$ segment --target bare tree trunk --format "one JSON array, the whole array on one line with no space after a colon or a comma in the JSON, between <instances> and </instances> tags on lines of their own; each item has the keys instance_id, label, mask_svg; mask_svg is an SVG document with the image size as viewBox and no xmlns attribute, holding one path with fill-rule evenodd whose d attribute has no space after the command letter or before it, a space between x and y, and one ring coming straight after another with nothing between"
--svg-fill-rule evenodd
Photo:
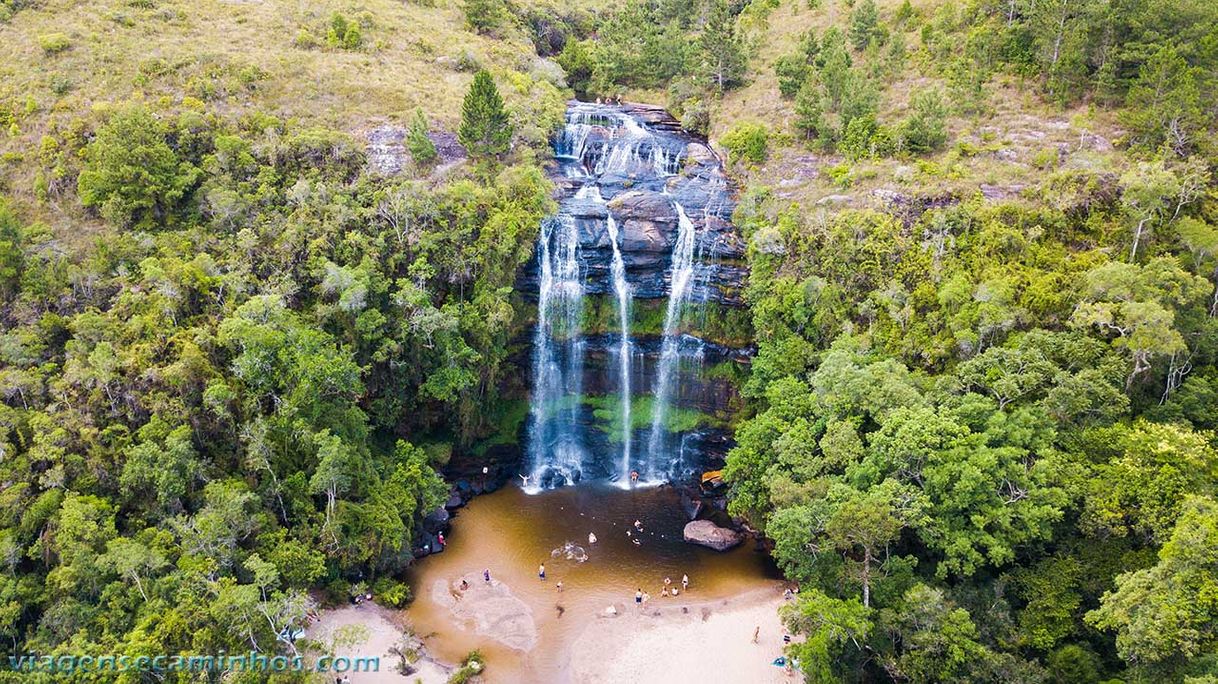
<instances>
[{"instance_id":1,"label":"bare tree trunk","mask_svg":"<svg viewBox=\"0 0 1218 684\"><path fill-rule=\"evenodd\" d=\"M864 559L862 575L863 585L863 602L865 607L869 607L870 588L869 584L870 576L870 564L872 559L870 547L864 547Z\"/></svg>"},{"instance_id":2,"label":"bare tree trunk","mask_svg":"<svg viewBox=\"0 0 1218 684\"><path fill-rule=\"evenodd\" d=\"M1145 225L1150 219L1148 217L1140 220L1137 225L1135 232L1130 255L1130 262L1133 263L1136 261L1136 255Z\"/></svg>"}]
</instances>

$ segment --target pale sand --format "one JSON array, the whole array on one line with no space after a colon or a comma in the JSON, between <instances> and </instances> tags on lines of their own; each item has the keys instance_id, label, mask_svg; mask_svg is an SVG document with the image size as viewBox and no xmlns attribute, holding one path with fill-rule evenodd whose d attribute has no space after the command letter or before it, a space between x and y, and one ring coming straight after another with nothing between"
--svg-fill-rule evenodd
<instances>
[{"instance_id":1,"label":"pale sand","mask_svg":"<svg viewBox=\"0 0 1218 684\"><path fill-rule=\"evenodd\" d=\"M618 617L600 617L588 625L572 646L569 674L572 681L582 683L678 684L682 683L733 682L756 684L771 682L789 684L798 680L771 662L783 653L783 629L777 611L784 602L779 584L770 588L751 592L732 598L703 604L687 603L669 598L652 598L641 612L633 603L616 606ZM753 633L759 629L758 642L753 644Z\"/></svg>"},{"instance_id":2,"label":"pale sand","mask_svg":"<svg viewBox=\"0 0 1218 684\"><path fill-rule=\"evenodd\" d=\"M380 667L377 672L345 673L353 684L397 684L420 681L424 684L446 684L450 670L424 657L413 663L417 671L409 676L403 676L396 670L401 658L392 651L404 645L405 631L399 623L399 613L371 603L363 603L320 612L319 620L308 628L306 638L323 645L323 653L352 658L380 656ZM330 676L322 682L332 682L334 675Z\"/></svg>"},{"instance_id":3,"label":"pale sand","mask_svg":"<svg viewBox=\"0 0 1218 684\"><path fill-rule=\"evenodd\" d=\"M480 573L470 573L451 581L438 579L433 583L432 594L433 600L439 605L447 607L456 618L464 624L474 626L475 633L488 636L513 649L526 652L532 650L538 639L538 632L532 611L526 603L516 597L508 586L496 579L486 583ZM463 580L467 582L467 588L462 590L459 583Z\"/></svg>"}]
</instances>

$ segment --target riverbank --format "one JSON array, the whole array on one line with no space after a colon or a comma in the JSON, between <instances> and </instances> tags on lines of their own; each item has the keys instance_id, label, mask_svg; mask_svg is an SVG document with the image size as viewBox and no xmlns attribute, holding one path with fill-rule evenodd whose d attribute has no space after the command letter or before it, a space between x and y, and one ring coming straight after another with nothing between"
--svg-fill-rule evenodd
<instances>
[{"instance_id":1,"label":"riverbank","mask_svg":"<svg viewBox=\"0 0 1218 684\"><path fill-rule=\"evenodd\" d=\"M748 682L752 684L794 681L784 669L773 665L773 660L782 654L784 632L777 610L783 603L781 583L727 599L701 603L688 603L674 599L652 599L640 610L633 604L617 607L617 616L603 615L589 624L571 646L569 673L571 681L586 684L629 682L636 684L674 684L702 682Z\"/></svg>"},{"instance_id":2,"label":"riverbank","mask_svg":"<svg viewBox=\"0 0 1218 684\"><path fill-rule=\"evenodd\" d=\"M746 642L761 623L763 633L778 630L776 614L760 619L774 610L754 605L781 598L780 576L767 555L748 543L723 553L684 542L681 533L688 519L681 509L679 492L663 487L624 490L604 485L588 484L529 495L514 486L475 498L455 516L444 550L413 566L409 579L416 598L403 616L437 661L456 664L475 648L485 657L489 682L575 682L576 643L590 630L614 641L614 649L632 649L628 627L620 634L610 625L630 623L635 591L640 588L651 595L647 620L640 619L639 626L679 624L680 616L667 613L687 606L700 620L703 607L710 611L706 628L745 632ZM689 590L678 598L661 596L665 577L678 584L684 574L690 576ZM672 650L698 651L701 637L684 638L662 630L660 636L673 639ZM728 618L726 610L745 606L758 611ZM768 664L782 649L758 650ZM620 618L600 617L608 606L615 606ZM546 565L546 579L537 577L541 563ZM492 580L488 585L482 571L489 570ZM597 669L593 662L583 672Z\"/></svg>"},{"instance_id":3,"label":"riverbank","mask_svg":"<svg viewBox=\"0 0 1218 684\"><path fill-rule=\"evenodd\" d=\"M379 658L376 672L358 672L346 673L354 684L401 684L406 681L424 684L445 684L448 680L451 668L435 662L418 651L419 643L407 635L401 612L367 602L322 611L317 622L310 626L307 637L317 645L318 655L329 655L354 662L358 659ZM407 676L399 671L403 651L410 653L413 672Z\"/></svg>"}]
</instances>

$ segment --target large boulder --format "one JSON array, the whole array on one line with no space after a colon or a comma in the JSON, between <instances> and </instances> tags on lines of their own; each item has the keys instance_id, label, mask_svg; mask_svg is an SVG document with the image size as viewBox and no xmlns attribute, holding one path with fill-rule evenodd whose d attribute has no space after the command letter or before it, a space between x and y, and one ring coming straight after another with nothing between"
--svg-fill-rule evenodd
<instances>
[{"instance_id":1,"label":"large boulder","mask_svg":"<svg viewBox=\"0 0 1218 684\"><path fill-rule=\"evenodd\" d=\"M609 204L618 220L621 236L621 248L623 252L653 252L666 253L671 250L676 236L677 215L670 199L660 193L647 191L631 191L614 198Z\"/></svg>"},{"instance_id":2,"label":"large boulder","mask_svg":"<svg viewBox=\"0 0 1218 684\"><path fill-rule=\"evenodd\" d=\"M743 534L737 531L728 528L720 527L708 520L695 520L686 524L683 533L684 541L701 545L720 551L724 551L739 545L743 540Z\"/></svg>"}]
</instances>

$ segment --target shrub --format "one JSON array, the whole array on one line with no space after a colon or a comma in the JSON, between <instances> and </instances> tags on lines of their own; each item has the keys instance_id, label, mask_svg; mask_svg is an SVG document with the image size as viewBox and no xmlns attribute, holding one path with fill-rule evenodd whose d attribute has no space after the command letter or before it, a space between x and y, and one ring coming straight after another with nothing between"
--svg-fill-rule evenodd
<instances>
[{"instance_id":1,"label":"shrub","mask_svg":"<svg viewBox=\"0 0 1218 684\"><path fill-rule=\"evenodd\" d=\"M706 104L699 100L694 100L687 105L681 117L681 124L682 128L689 132L699 135L704 136L709 132L710 122L710 111Z\"/></svg>"},{"instance_id":2,"label":"shrub","mask_svg":"<svg viewBox=\"0 0 1218 684\"><path fill-rule=\"evenodd\" d=\"M448 680L448 684L465 684L485 669L485 660L479 651L475 650L469 653L459 669L454 672Z\"/></svg>"},{"instance_id":3,"label":"shrub","mask_svg":"<svg viewBox=\"0 0 1218 684\"><path fill-rule=\"evenodd\" d=\"M843 189L849 188L853 184L853 179L850 165L845 163L829 166L823 169L833 184Z\"/></svg>"},{"instance_id":4,"label":"shrub","mask_svg":"<svg viewBox=\"0 0 1218 684\"><path fill-rule=\"evenodd\" d=\"M326 37L328 47L347 50L356 50L362 45L362 35L359 24L349 20L341 14L336 12L332 15Z\"/></svg>"},{"instance_id":5,"label":"shrub","mask_svg":"<svg viewBox=\"0 0 1218 684\"><path fill-rule=\"evenodd\" d=\"M926 90L915 95L911 105L912 113L904 126L904 136L907 149L915 154L938 150L947 140L946 119L947 112L941 93L936 90Z\"/></svg>"},{"instance_id":6,"label":"shrub","mask_svg":"<svg viewBox=\"0 0 1218 684\"><path fill-rule=\"evenodd\" d=\"M421 166L427 166L434 162L438 155L436 147L428 135L428 126L427 121L421 109L416 109L406 140L406 146L415 164Z\"/></svg>"},{"instance_id":7,"label":"shrub","mask_svg":"<svg viewBox=\"0 0 1218 684\"><path fill-rule=\"evenodd\" d=\"M743 122L737 124L721 137L720 143L729 153L730 159L734 161L743 160L753 164L759 164L765 161L768 155L768 132L765 126L759 123Z\"/></svg>"},{"instance_id":8,"label":"shrub","mask_svg":"<svg viewBox=\"0 0 1218 684\"><path fill-rule=\"evenodd\" d=\"M320 43L316 36L308 29L302 28L297 34L294 40L294 46L301 49L313 49L319 46Z\"/></svg>"},{"instance_id":9,"label":"shrub","mask_svg":"<svg viewBox=\"0 0 1218 684\"><path fill-rule=\"evenodd\" d=\"M848 159L855 160L876 156L872 146L872 139L877 130L878 125L873 114L852 119L845 128L840 145L840 150Z\"/></svg>"},{"instance_id":10,"label":"shrub","mask_svg":"<svg viewBox=\"0 0 1218 684\"><path fill-rule=\"evenodd\" d=\"M38 36L38 42L44 53L48 55L56 54L64 51L71 47L71 40L66 34L57 32Z\"/></svg>"},{"instance_id":11,"label":"shrub","mask_svg":"<svg viewBox=\"0 0 1218 684\"><path fill-rule=\"evenodd\" d=\"M1056 147L1047 147L1035 153L1031 161L1032 165L1037 168L1043 170L1047 170L1055 167L1059 164L1060 153Z\"/></svg>"},{"instance_id":12,"label":"shrub","mask_svg":"<svg viewBox=\"0 0 1218 684\"><path fill-rule=\"evenodd\" d=\"M785 98L794 98L808 76L809 65L802 55L787 55L779 58L775 63L774 71L778 81L780 94Z\"/></svg>"},{"instance_id":13,"label":"shrub","mask_svg":"<svg viewBox=\"0 0 1218 684\"><path fill-rule=\"evenodd\" d=\"M564 69L567 81L578 97L585 97L589 88L595 65L591 48L586 42L577 40L568 40L562 50L556 58L557 63Z\"/></svg>"},{"instance_id":14,"label":"shrub","mask_svg":"<svg viewBox=\"0 0 1218 684\"><path fill-rule=\"evenodd\" d=\"M502 0L466 0L464 4L464 10L467 26L472 30L481 34L488 33L500 26L506 13Z\"/></svg>"}]
</instances>

